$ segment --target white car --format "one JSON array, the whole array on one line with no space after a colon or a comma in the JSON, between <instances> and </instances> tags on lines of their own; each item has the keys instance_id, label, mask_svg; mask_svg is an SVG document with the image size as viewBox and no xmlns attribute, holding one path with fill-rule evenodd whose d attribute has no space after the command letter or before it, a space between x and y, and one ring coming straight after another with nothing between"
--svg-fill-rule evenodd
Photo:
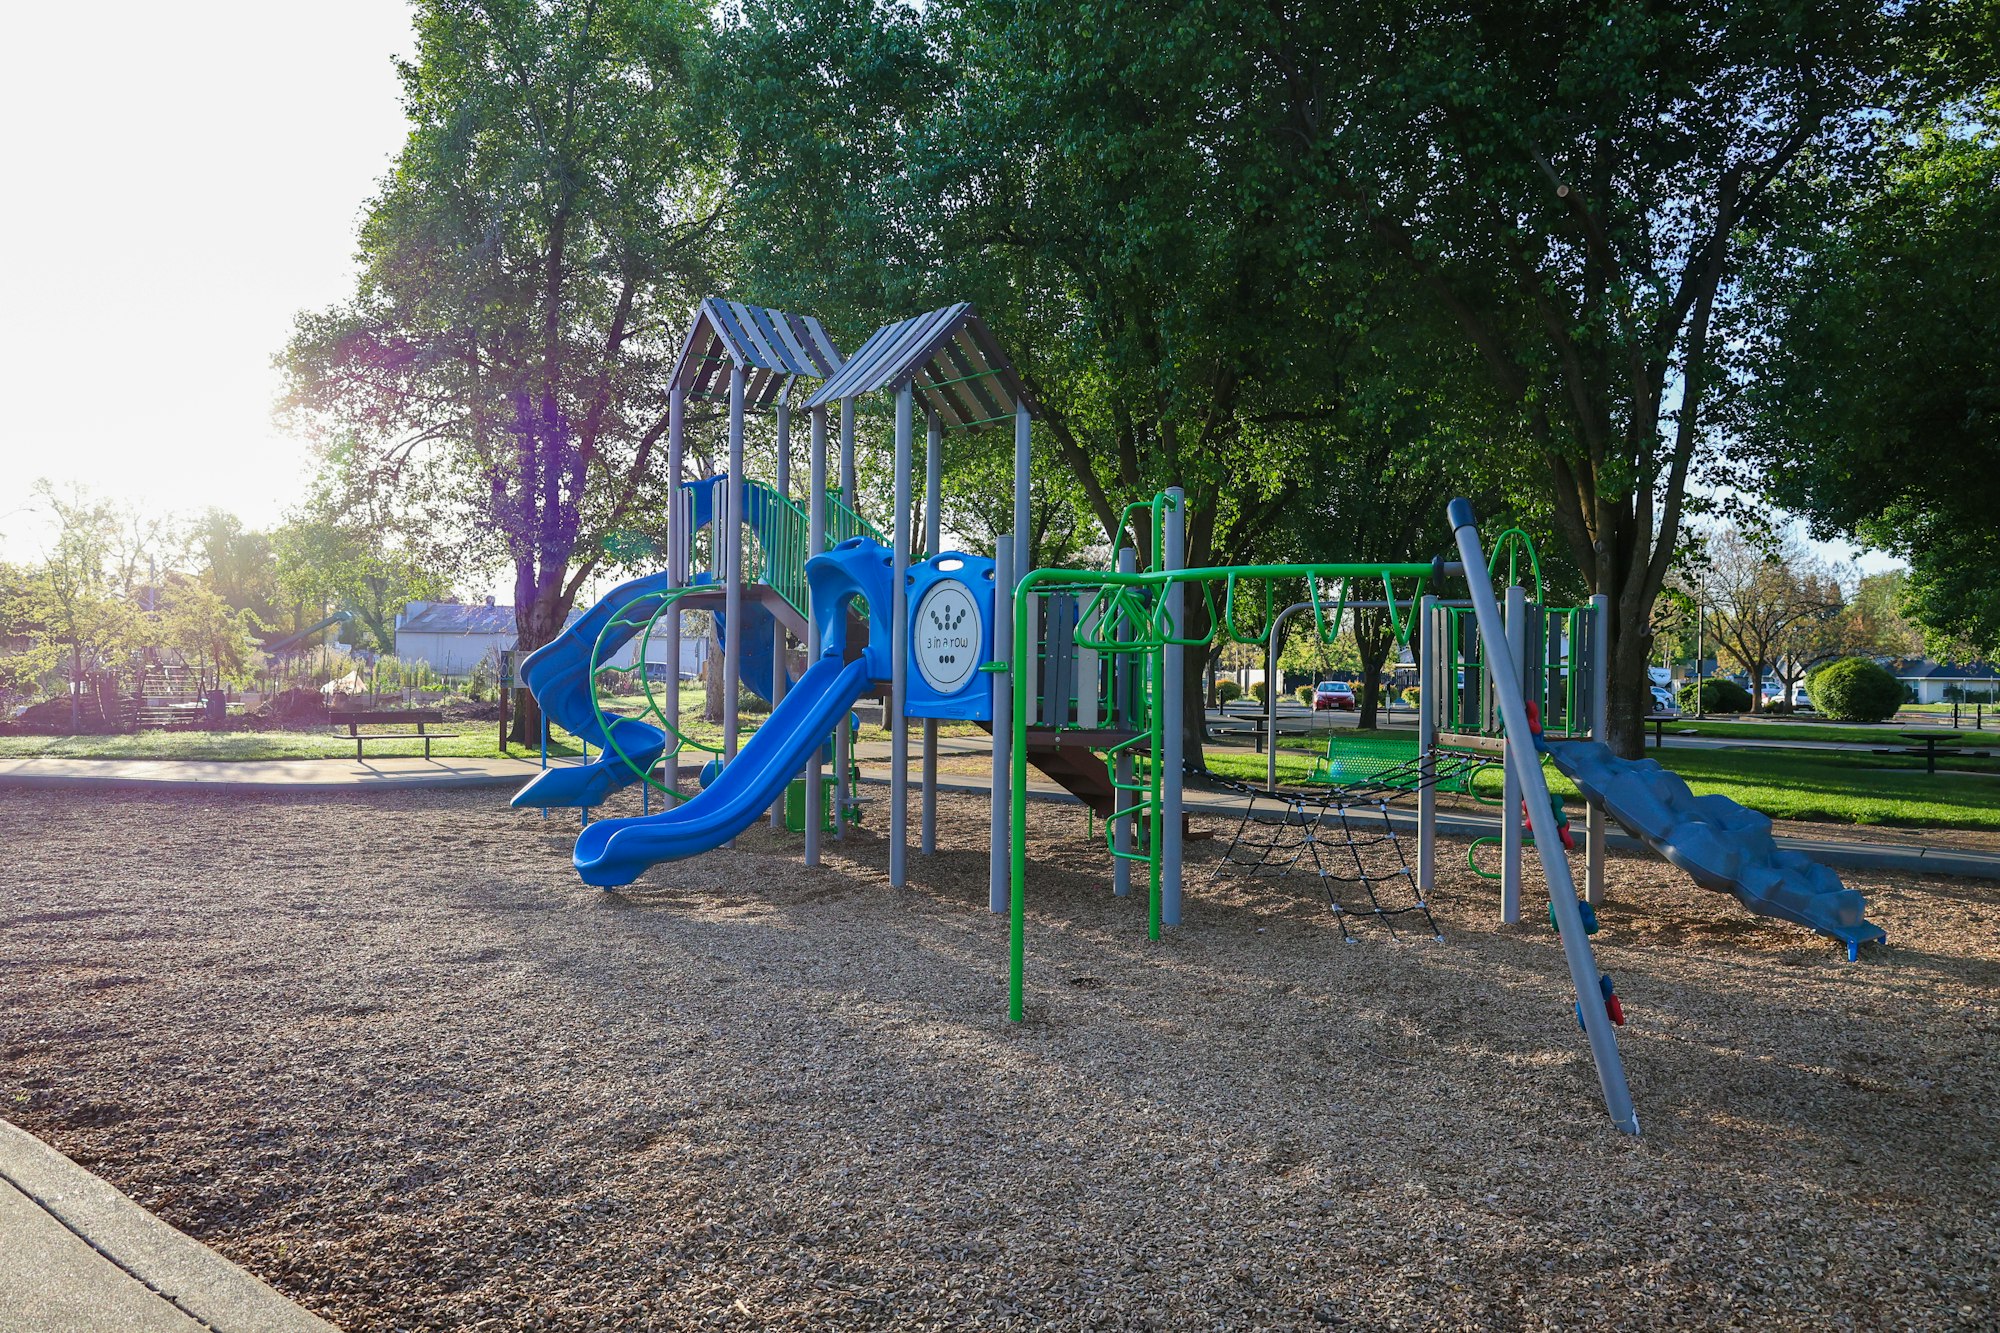
<instances>
[{"instance_id":1,"label":"white car","mask_svg":"<svg viewBox=\"0 0 2000 1333\"><path fill-rule=\"evenodd\" d=\"M1655 684L1651 689L1652 704L1651 713L1658 715L1679 715L1680 709L1675 693L1669 688Z\"/></svg>"}]
</instances>

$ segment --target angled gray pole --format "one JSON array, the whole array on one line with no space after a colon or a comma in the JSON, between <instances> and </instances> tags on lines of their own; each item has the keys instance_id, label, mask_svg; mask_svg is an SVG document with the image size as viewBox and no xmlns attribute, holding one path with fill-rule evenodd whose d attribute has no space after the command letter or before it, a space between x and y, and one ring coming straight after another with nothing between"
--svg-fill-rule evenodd
<instances>
[{"instance_id":1,"label":"angled gray pole","mask_svg":"<svg viewBox=\"0 0 2000 1333\"><path fill-rule=\"evenodd\" d=\"M901 887L906 883L908 754L908 721L904 714L907 702L907 661L909 654L908 593L911 535L911 467L913 419L913 387L907 379L897 386L894 412L894 506L892 572L892 674L890 712L891 741L889 874L892 887Z\"/></svg>"},{"instance_id":2,"label":"angled gray pole","mask_svg":"<svg viewBox=\"0 0 2000 1333\"><path fill-rule=\"evenodd\" d=\"M843 505L852 510L856 510L855 415L855 403L853 398L840 399L839 446L839 481Z\"/></svg>"},{"instance_id":3,"label":"angled gray pole","mask_svg":"<svg viewBox=\"0 0 2000 1333\"><path fill-rule=\"evenodd\" d=\"M1015 442L1012 531L1014 555L1013 581L1016 585L1029 571L1032 541L1030 517L1030 416L1025 402L1017 402L1015 417Z\"/></svg>"},{"instance_id":4,"label":"angled gray pole","mask_svg":"<svg viewBox=\"0 0 2000 1333\"><path fill-rule=\"evenodd\" d=\"M1445 647L1435 595L1425 595L1420 604L1418 655L1419 692L1417 742L1421 776L1418 797L1418 889L1420 899L1427 902L1435 884L1437 842L1436 745L1439 693L1449 678L1448 658L1437 656Z\"/></svg>"},{"instance_id":5,"label":"angled gray pole","mask_svg":"<svg viewBox=\"0 0 2000 1333\"><path fill-rule=\"evenodd\" d=\"M855 404L852 398L839 399L838 472L842 503L850 513L857 513L854 437L855 425ZM834 830L835 840L844 840L847 810L846 799L852 769L854 733L851 710L836 729L835 750L835 781L836 801Z\"/></svg>"},{"instance_id":6,"label":"angled gray pole","mask_svg":"<svg viewBox=\"0 0 2000 1333\"><path fill-rule=\"evenodd\" d=\"M1502 857L1501 922L1512 925L1520 920L1523 838L1521 811L1522 781L1519 770L1540 762L1530 734L1517 735L1510 726L1506 732L1503 771L1503 794L1501 811ZM1525 678L1521 673L1525 668L1528 622L1526 590L1517 583L1506 589L1505 615L1507 644L1517 671L1511 679L1516 688L1525 691ZM1538 825L1543 841L1553 837L1553 829Z\"/></svg>"},{"instance_id":7,"label":"angled gray pole","mask_svg":"<svg viewBox=\"0 0 2000 1333\"><path fill-rule=\"evenodd\" d=\"M1182 892L1182 819L1184 766L1183 705L1186 650L1170 644L1162 649L1161 694L1154 706L1164 708L1162 752L1158 759L1162 766L1161 841L1161 925L1176 926L1181 922ZM1166 491L1170 501L1165 519L1164 564L1169 571L1185 568L1185 490L1176 486ZM1186 637L1184 584L1174 582L1166 590L1168 620L1176 637Z\"/></svg>"},{"instance_id":8,"label":"angled gray pole","mask_svg":"<svg viewBox=\"0 0 2000 1333\"><path fill-rule=\"evenodd\" d=\"M995 913L1007 912L1010 903L1012 684L1008 675L994 672L991 676L993 695L991 775L992 838L989 865L989 910ZM995 538L993 655L996 662L1010 663L1013 643L1013 538L1005 533Z\"/></svg>"},{"instance_id":9,"label":"angled gray pole","mask_svg":"<svg viewBox=\"0 0 2000 1333\"><path fill-rule=\"evenodd\" d=\"M1593 742L1607 743L1608 719L1609 597L1601 593L1591 597L1590 645L1591 699L1590 734ZM1587 805L1586 898L1594 907L1605 900L1605 865L1606 817L1603 809L1592 801ZM1579 645L1572 643L1569 648L1571 668L1574 672Z\"/></svg>"},{"instance_id":10,"label":"angled gray pole","mask_svg":"<svg viewBox=\"0 0 2000 1333\"><path fill-rule=\"evenodd\" d=\"M1637 1135L1639 1127L1614 1033L1601 993L1598 970L1585 930L1569 865L1560 844L1552 841L1541 858L1565 956L1608 1113L1621 1131ZM1509 735L1530 736L1525 697L1518 685L1520 675L1490 582L1471 503L1463 498L1450 502L1449 517L1462 558L1486 657L1493 662L1494 694ZM1539 828L1554 829L1552 803L1541 764L1523 766L1521 778L1528 810Z\"/></svg>"},{"instance_id":11,"label":"angled gray pole","mask_svg":"<svg viewBox=\"0 0 2000 1333\"><path fill-rule=\"evenodd\" d=\"M789 500L789 480L791 447L789 395L793 381L788 381L775 404L776 457L775 488L780 496ZM771 648L773 667L771 704L774 709L783 699L788 687L788 634L782 619L774 613L772 617ZM782 790L768 811L768 825L772 832L782 832L785 796ZM768 575L772 554L767 550L762 553Z\"/></svg>"},{"instance_id":12,"label":"angled gray pole","mask_svg":"<svg viewBox=\"0 0 2000 1333\"><path fill-rule=\"evenodd\" d=\"M721 567L725 584L725 641L723 681L723 763L732 762L738 752L739 724L738 704L743 632L743 574L742 523L744 488L744 402L746 378L745 368L736 364L731 371L729 392L728 471L724 489L726 515L718 514L715 535L721 537Z\"/></svg>"},{"instance_id":13,"label":"angled gray pole","mask_svg":"<svg viewBox=\"0 0 2000 1333\"><path fill-rule=\"evenodd\" d=\"M1129 726L1132 720L1124 714L1125 692L1117 687L1132 665L1124 653L1112 656L1111 672L1113 683L1111 706L1106 711L1105 725ZM1136 815L1129 814L1117 820L1112 832L1114 850L1128 855L1133 851ZM1113 896L1127 897L1130 893L1132 861L1125 856L1113 856ZM1131 749L1120 749L1114 759L1117 783L1129 785L1134 780L1135 762ZM1116 572L1127 574L1137 572L1137 554L1133 547L1122 544L1117 551ZM1122 640L1131 628L1122 616L1114 628ZM1130 792L1116 793L1116 800L1121 804L1130 801Z\"/></svg>"},{"instance_id":14,"label":"angled gray pole","mask_svg":"<svg viewBox=\"0 0 2000 1333\"><path fill-rule=\"evenodd\" d=\"M685 439L684 434L685 388L677 381L669 388L668 471L669 485L667 557L669 587L686 586L688 550L692 537L689 527L690 514L684 508L682 495ZM682 656L682 609L677 599L667 615L665 646L670 664L665 691L664 711L677 731L680 725L680 672ZM661 779L665 792L662 808L672 808L678 801L679 758L677 737L668 737L670 751L663 757Z\"/></svg>"},{"instance_id":15,"label":"angled gray pole","mask_svg":"<svg viewBox=\"0 0 2000 1333\"><path fill-rule=\"evenodd\" d=\"M810 416L808 520L807 560L826 550L826 464L827 424L825 407L812 409ZM821 746L815 744L805 774L805 860L808 867L821 864L821 823L824 817ZM808 584L808 612L806 634L807 666L817 663L822 647Z\"/></svg>"},{"instance_id":16,"label":"angled gray pole","mask_svg":"<svg viewBox=\"0 0 2000 1333\"><path fill-rule=\"evenodd\" d=\"M941 423L936 407L926 404L927 423L924 554L927 560L935 560L940 551L941 523L939 512L941 489ZM937 751L939 724L936 719L926 719L923 724L922 743L920 849L925 856L935 853L937 806Z\"/></svg>"}]
</instances>

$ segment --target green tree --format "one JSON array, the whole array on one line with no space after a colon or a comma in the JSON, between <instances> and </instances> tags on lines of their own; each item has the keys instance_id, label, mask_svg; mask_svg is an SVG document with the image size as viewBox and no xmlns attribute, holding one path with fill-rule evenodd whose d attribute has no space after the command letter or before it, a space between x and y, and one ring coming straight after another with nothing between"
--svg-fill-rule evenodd
<instances>
[{"instance_id":1,"label":"green tree","mask_svg":"<svg viewBox=\"0 0 2000 1333\"><path fill-rule=\"evenodd\" d=\"M1001 0L909 7L854 0L760 1L727 36L728 79L719 92L738 140L746 283L765 299L817 311L850 340L893 313L970 298L994 326L1044 410L1040 437L1071 479L1059 513L1080 509L1096 522L1095 544L1114 541L1123 507L1169 485L1186 488L1189 564L1239 564L1282 547L1285 517L1338 457L1358 375L1384 371L1369 338L1383 326L1423 319L1306 187L1282 89L1267 86L1264 35L1244 33L1241 15L1153 5L1095 5L1083 22L1072 5ZM1200 727L1200 650L1191 650L1183 721L1191 736ZM1198 605L1185 629L1207 631ZM1150 558L1151 533L1140 531L1141 560Z\"/></svg>"},{"instance_id":2,"label":"green tree","mask_svg":"<svg viewBox=\"0 0 2000 1333\"><path fill-rule=\"evenodd\" d=\"M54 526L54 538L42 560L30 567L19 597L17 616L29 632L32 655L44 669L66 664L71 705L71 727L81 725L81 699L88 673L111 664L131 633L132 604L128 599L140 557L130 538L142 528L129 513L78 488L61 491L46 480L35 483L34 496Z\"/></svg>"},{"instance_id":3,"label":"green tree","mask_svg":"<svg viewBox=\"0 0 2000 1333\"><path fill-rule=\"evenodd\" d=\"M195 521L187 537L191 555L204 584L232 608L251 613L260 625L276 625L282 613L271 539L268 534L245 529L237 515L212 507Z\"/></svg>"},{"instance_id":4,"label":"green tree","mask_svg":"<svg viewBox=\"0 0 2000 1333\"><path fill-rule=\"evenodd\" d=\"M686 113L686 95L706 42L705 10L676 0L610 0L570 6L518 0L418 0L416 58L399 66L410 135L360 228L362 276L353 302L302 318L283 360L291 381L290 400L307 428L351 428L383 465L405 469L453 518L460 545L513 564L519 645L537 648L559 631L576 595L604 554L598 535L621 526L635 509L662 505L656 463L666 429L664 382L688 308L700 293L717 247L718 182L712 146ZM524 694L516 739L534 735L539 716Z\"/></svg>"},{"instance_id":5,"label":"green tree","mask_svg":"<svg viewBox=\"0 0 2000 1333\"><path fill-rule=\"evenodd\" d=\"M1453 323L1511 416L1505 440L1544 480L1554 522L1589 586L1612 601L1611 741L1629 754L1641 743L1652 613L1678 544L1690 479L1713 446L1714 389L1726 376L1717 317L1741 302L1742 232L1766 214L1773 188L1807 159L1830 171L1867 138L1868 120L1928 89L1913 67L1943 6L1717 0L1661 7L1597 0L1589 3L1482 4L1441 9L1306 7L1288 24L1274 10L1255 41L1292 111L1289 129L1327 207L1359 218L1395 271L1419 285Z\"/></svg>"},{"instance_id":6,"label":"green tree","mask_svg":"<svg viewBox=\"0 0 2000 1333\"><path fill-rule=\"evenodd\" d=\"M421 539L421 527L401 514L394 494L364 452L340 442L327 451L307 496L272 535L276 585L281 597L306 608L305 617L316 621L329 611L347 611L378 654L395 653L395 617L411 600L445 600L451 596L452 571L443 552Z\"/></svg>"},{"instance_id":7,"label":"green tree","mask_svg":"<svg viewBox=\"0 0 2000 1333\"><path fill-rule=\"evenodd\" d=\"M1774 498L1807 514L1824 535L1849 534L1908 559L1907 603L1937 647L1957 642L1984 656L2000 653L2000 532L1993 515L2000 510L2000 91L1974 108L1930 126L1893 154L1881 176L1854 188L1801 192L1799 209L1836 222L1812 226L1797 247L1775 253L1760 273L1758 291L1775 308L1753 397L1752 443L1772 465Z\"/></svg>"}]
</instances>

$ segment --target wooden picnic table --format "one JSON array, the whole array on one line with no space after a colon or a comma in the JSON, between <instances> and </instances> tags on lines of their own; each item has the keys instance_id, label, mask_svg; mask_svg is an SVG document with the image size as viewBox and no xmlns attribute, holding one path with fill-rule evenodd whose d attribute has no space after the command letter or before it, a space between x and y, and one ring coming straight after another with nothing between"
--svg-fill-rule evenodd
<instances>
[{"instance_id":1,"label":"wooden picnic table","mask_svg":"<svg viewBox=\"0 0 2000 1333\"><path fill-rule=\"evenodd\" d=\"M1950 755L1979 755L1983 751L1957 749L1955 744L1963 739L1962 733L1928 729L1923 731L1906 731L1898 733L1908 744L1899 749L1876 750L1881 754L1922 755L1926 760L1926 773L1936 773L1936 760L1939 753ZM1940 743L1949 747L1940 751Z\"/></svg>"}]
</instances>

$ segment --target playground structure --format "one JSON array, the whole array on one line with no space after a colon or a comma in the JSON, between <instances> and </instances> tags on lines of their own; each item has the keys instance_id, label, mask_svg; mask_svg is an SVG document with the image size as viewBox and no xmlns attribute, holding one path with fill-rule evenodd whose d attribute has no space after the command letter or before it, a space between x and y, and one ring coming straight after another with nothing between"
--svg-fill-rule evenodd
<instances>
[{"instance_id":1,"label":"playground structure","mask_svg":"<svg viewBox=\"0 0 2000 1333\"><path fill-rule=\"evenodd\" d=\"M1133 866L1144 866L1149 936L1182 921L1185 762L1180 708L1187 650L1226 641L1276 647L1286 618L1311 612L1315 634L1329 643L1349 610L1379 611L1399 643L1416 645L1424 683L1409 756L1351 772L1330 755L1317 791L1278 788L1274 689L1268 783L1255 797L1282 801L1289 848L1310 847L1317 876L1351 887L1332 895L1345 939L1348 916L1421 917L1433 937L1439 788L1471 789L1478 768L1501 764L1501 918L1520 920L1525 849L1535 846L1607 1109L1622 1130L1638 1131L1613 1032L1624 1012L1588 943L1604 893L1604 810L1705 886L1845 941L1850 954L1882 932L1862 920L1862 900L1824 869L1773 848L1768 821L1717 797L1698 798L1657 765L1616 760L1604 746L1605 607L1546 608L1530 543L1510 532L1487 560L1467 502L1450 507L1459 560L1398 563L1325 562L1186 569L1184 496L1175 488L1128 507L1119 522L1112 570L1030 569L1028 464L1034 402L976 312L962 303L882 327L845 360L814 319L712 299L699 308L671 382L668 443L671 495L664 569L620 585L522 667L546 715L585 742L584 763L544 767L513 804L583 810L574 864L588 884L626 885L652 865L722 847L766 814L777 827L788 788L802 793L805 864L820 864L823 836L842 837L852 811L854 704L881 696L891 744L887 830L890 884L908 882L909 722L923 723L918 854L936 849L936 729L941 718L981 722L992 734L992 840L988 906L1009 915L1009 1019L1024 1018L1027 769L1038 767L1102 817L1114 895L1131 894ZM646 682L639 716L615 714L597 692L598 670L633 637L661 637L675 662L685 613L709 612L724 647L721 742L703 743L682 724L678 678ZM1013 526L989 558L943 549L939 507L943 434L1014 424ZM893 511L886 537L856 513L856 402L884 390L893 397ZM686 479L684 424L689 399L727 400L728 468L716 477ZM1578 895L1563 847L1571 841L1542 769L1545 757L1574 778L1590 802L1584 894ZM778 449L769 485L745 472L745 413L772 412ZM791 411L797 380L821 382L802 404L810 422L803 506L792 497ZM641 815L591 821L588 810L634 782L646 792ZM915 422L920 404L925 422L923 533L912 532ZM738 685L769 701L773 712L746 742L738 714ZM697 796L679 790L683 752L708 752ZM1414 800L1415 856L1408 855L1389 807ZM1280 608L1278 590L1302 587L1307 599ZM1319 847L1352 857L1330 874ZM1442 597L1445 579L1464 579L1465 597ZM805 669L794 675L792 641L803 644ZM1505 607L1493 587L1506 558Z\"/></svg>"}]
</instances>

